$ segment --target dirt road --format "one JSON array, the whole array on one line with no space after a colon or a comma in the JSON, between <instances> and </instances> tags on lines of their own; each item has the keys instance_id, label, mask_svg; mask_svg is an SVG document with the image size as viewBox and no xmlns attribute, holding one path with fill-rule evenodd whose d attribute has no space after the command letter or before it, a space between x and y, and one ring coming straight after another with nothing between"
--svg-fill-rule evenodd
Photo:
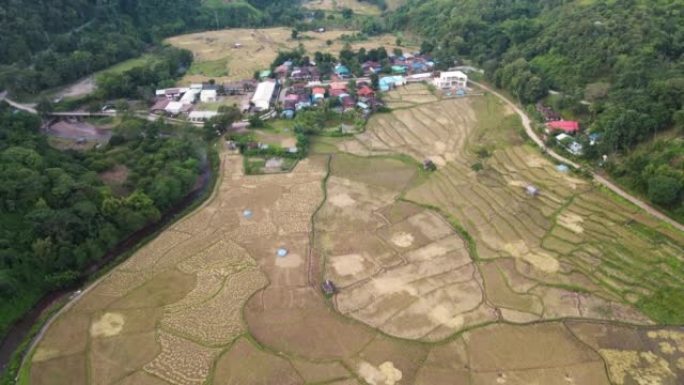
<instances>
[{"instance_id":1,"label":"dirt road","mask_svg":"<svg viewBox=\"0 0 684 385\"><path fill-rule=\"evenodd\" d=\"M470 80L471 83L491 93L499 98L516 112L520 116L527 135L536 145L545 150L548 155L557 160L575 168L581 168L580 165L562 156L550 149L546 148L545 144L538 136L532 127L530 119L523 110L514 103L487 85ZM593 179L598 183L606 187L615 193L657 218L666 222L680 231L684 232L684 226L636 197L630 194L612 182L597 173L591 172Z\"/></svg>"},{"instance_id":2,"label":"dirt road","mask_svg":"<svg viewBox=\"0 0 684 385\"><path fill-rule=\"evenodd\" d=\"M0 93L0 102L3 101L7 102L9 105L19 110L22 110L29 113L36 114L37 114L37 110L34 107L36 106L22 104L15 102L7 98L7 91Z\"/></svg>"}]
</instances>

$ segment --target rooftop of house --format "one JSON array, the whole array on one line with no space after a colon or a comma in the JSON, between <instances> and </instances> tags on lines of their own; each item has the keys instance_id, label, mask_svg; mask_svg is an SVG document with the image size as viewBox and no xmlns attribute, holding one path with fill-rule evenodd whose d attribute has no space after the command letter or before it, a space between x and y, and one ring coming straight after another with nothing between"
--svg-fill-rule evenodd
<instances>
[{"instance_id":1,"label":"rooftop of house","mask_svg":"<svg viewBox=\"0 0 684 385\"><path fill-rule=\"evenodd\" d=\"M348 86L349 85L345 82L333 82L330 84L330 88L333 90L346 90Z\"/></svg>"},{"instance_id":2,"label":"rooftop of house","mask_svg":"<svg viewBox=\"0 0 684 385\"><path fill-rule=\"evenodd\" d=\"M158 101L149 109L153 111L156 110L162 110L166 108L170 102L171 101L167 99L163 99Z\"/></svg>"},{"instance_id":3,"label":"rooftop of house","mask_svg":"<svg viewBox=\"0 0 684 385\"><path fill-rule=\"evenodd\" d=\"M374 91L369 87L364 85L357 90L357 94L361 96L370 96L374 94Z\"/></svg>"},{"instance_id":4,"label":"rooftop of house","mask_svg":"<svg viewBox=\"0 0 684 385\"><path fill-rule=\"evenodd\" d=\"M579 131L579 123L576 121L570 121L560 120L558 121L547 122L547 126L552 129L561 130L568 133L573 133Z\"/></svg>"}]
</instances>

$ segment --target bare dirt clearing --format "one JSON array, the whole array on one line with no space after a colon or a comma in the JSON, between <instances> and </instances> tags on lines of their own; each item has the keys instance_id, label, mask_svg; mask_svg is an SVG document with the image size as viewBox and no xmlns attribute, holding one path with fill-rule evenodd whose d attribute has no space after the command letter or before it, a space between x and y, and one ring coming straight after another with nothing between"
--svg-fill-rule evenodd
<instances>
[{"instance_id":1,"label":"bare dirt clearing","mask_svg":"<svg viewBox=\"0 0 684 385\"><path fill-rule=\"evenodd\" d=\"M77 140L78 139L82 139L86 141L96 141L105 143L111 138L111 129L105 129L99 128L87 122L72 120L60 120L49 126L46 130L48 135L60 138Z\"/></svg>"}]
</instances>

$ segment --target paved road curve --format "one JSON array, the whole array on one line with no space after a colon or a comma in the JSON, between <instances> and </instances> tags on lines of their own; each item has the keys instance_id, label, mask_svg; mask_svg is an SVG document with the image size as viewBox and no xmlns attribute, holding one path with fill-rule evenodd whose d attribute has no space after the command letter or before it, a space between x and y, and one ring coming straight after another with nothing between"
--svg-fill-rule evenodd
<instances>
[{"instance_id":1,"label":"paved road curve","mask_svg":"<svg viewBox=\"0 0 684 385\"><path fill-rule=\"evenodd\" d=\"M477 82L469 80L472 84L476 85L498 97L508 105L520 116L527 135L532 140L551 157L575 168L581 168L580 165L562 156L550 149L546 148L544 143L533 129L530 119L525 112L514 103L487 85ZM668 223L680 231L684 232L684 226L636 197L627 192L606 178L596 173L592 172L591 173L595 181L611 190L615 193L657 218Z\"/></svg>"}]
</instances>

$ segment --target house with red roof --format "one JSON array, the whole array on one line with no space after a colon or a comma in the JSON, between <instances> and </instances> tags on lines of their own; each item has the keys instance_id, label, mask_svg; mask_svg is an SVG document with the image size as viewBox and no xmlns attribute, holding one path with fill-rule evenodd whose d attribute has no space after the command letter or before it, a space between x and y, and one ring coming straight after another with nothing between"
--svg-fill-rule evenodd
<instances>
[{"instance_id":1,"label":"house with red roof","mask_svg":"<svg viewBox=\"0 0 684 385\"><path fill-rule=\"evenodd\" d=\"M576 121L571 121L560 120L556 121L552 121L547 123L547 127L551 130L560 131L567 133L574 134L580 130L579 123Z\"/></svg>"},{"instance_id":2,"label":"house with red roof","mask_svg":"<svg viewBox=\"0 0 684 385\"><path fill-rule=\"evenodd\" d=\"M330 89L333 90L342 90L346 91L348 86L346 82L332 82L330 85Z\"/></svg>"},{"instance_id":3,"label":"house with red roof","mask_svg":"<svg viewBox=\"0 0 684 385\"><path fill-rule=\"evenodd\" d=\"M314 87L312 90L313 99L316 100L324 99L326 90L322 87Z\"/></svg>"},{"instance_id":4,"label":"house with red roof","mask_svg":"<svg viewBox=\"0 0 684 385\"><path fill-rule=\"evenodd\" d=\"M365 85L364 85L357 90L357 95L361 97L368 98L370 98L374 96L374 91L369 87Z\"/></svg>"},{"instance_id":5,"label":"house with red roof","mask_svg":"<svg viewBox=\"0 0 684 385\"><path fill-rule=\"evenodd\" d=\"M339 97L343 95L348 94L348 91L345 89L337 89L331 88L329 93L331 97Z\"/></svg>"}]
</instances>

